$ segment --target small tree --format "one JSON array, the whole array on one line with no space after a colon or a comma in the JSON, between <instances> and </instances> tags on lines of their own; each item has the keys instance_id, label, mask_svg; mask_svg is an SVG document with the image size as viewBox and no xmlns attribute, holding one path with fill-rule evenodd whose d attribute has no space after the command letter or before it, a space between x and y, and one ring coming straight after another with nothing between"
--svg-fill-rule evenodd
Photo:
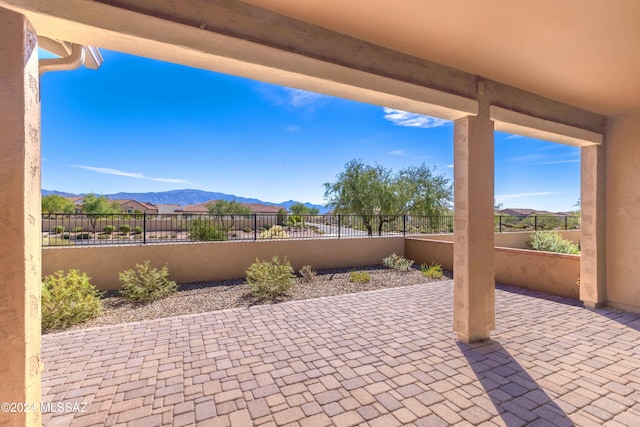
<instances>
[{"instance_id":1,"label":"small tree","mask_svg":"<svg viewBox=\"0 0 640 427\"><path fill-rule=\"evenodd\" d=\"M97 221L100 217L111 214L117 214L122 212L120 207L117 202L113 202L103 195L97 196L94 194L89 194L84 197L82 211L88 217L92 227L92 231L95 232Z\"/></svg>"},{"instance_id":2,"label":"small tree","mask_svg":"<svg viewBox=\"0 0 640 427\"><path fill-rule=\"evenodd\" d=\"M300 224L301 227L304 227L305 219L304 217L307 215L316 215L320 212L318 208L313 208L309 207L302 203L296 203L289 208L293 216L289 218L289 223L294 226Z\"/></svg>"},{"instance_id":3,"label":"small tree","mask_svg":"<svg viewBox=\"0 0 640 427\"><path fill-rule=\"evenodd\" d=\"M55 214L72 214L74 210L74 205L72 201L62 196L55 194L51 194L46 196L42 197L42 212L50 215Z\"/></svg>"},{"instance_id":4,"label":"small tree","mask_svg":"<svg viewBox=\"0 0 640 427\"><path fill-rule=\"evenodd\" d=\"M243 216L252 214L250 208L234 199L230 201L224 200L217 200L207 204L209 214L220 220L224 229L232 229L235 222L235 216L239 215ZM230 216L230 222L228 224L224 222L228 220Z\"/></svg>"},{"instance_id":5,"label":"small tree","mask_svg":"<svg viewBox=\"0 0 640 427\"><path fill-rule=\"evenodd\" d=\"M369 235L373 234L373 221L377 221L377 231L380 236L385 224L395 221L399 216L410 213L414 215L441 215L449 209L452 199L452 190L450 182L444 175L434 175L433 170L425 165L408 167L394 174L392 170L377 164L373 166L367 165L360 160L353 160L345 165L345 170L338 175L335 183L325 183L325 198L336 213L354 214L360 216Z\"/></svg>"}]
</instances>

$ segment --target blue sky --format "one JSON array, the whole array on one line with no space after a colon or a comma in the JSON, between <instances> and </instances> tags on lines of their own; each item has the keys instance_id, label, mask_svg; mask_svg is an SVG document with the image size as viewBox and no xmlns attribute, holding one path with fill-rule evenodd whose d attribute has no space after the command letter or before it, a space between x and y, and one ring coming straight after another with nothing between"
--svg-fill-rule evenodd
<instances>
[{"instance_id":1,"label":"blue sky","mask_svg":"<svg viewBox=\"0 0 640 427\"><path fill-rule=\"evenodd\" d=\"M43 189L82 193L148 192L190 188L227 193L272 202L294 200L323 204L323 183L333 181L348 161L358 158L372 164L376 162L395 170L424 162L449 178L453 178L453 124L446 121L212 72L101 50L106 61L98 71L84 69L43 74L41 85L42 113L42 185ZM557 211L572 210L579 197L580 149L497 132L495 140L495 199L506 207L524 207Z\"/></svg>"}]
</instances>

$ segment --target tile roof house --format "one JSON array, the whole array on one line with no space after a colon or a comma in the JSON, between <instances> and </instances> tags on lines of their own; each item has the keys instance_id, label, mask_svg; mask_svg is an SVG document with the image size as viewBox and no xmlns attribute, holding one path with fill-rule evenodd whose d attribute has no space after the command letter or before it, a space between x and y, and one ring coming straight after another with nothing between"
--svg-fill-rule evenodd
<instances>
[{"instance_id":1,"label":"tile roof house","mask_svg":"<svg viewBox=\"0 0 640 427\"><path fill-rule=\"evenodd\" d=\"M250 208L251 214L275 214L284 207L278 206L268 205L256 203L240 203L241 205L246 206ZM183 208L183 213L188 214L205 214L209 213L207 206L209 204L216 202L216 200L211 200L203 203L188 205Z\"/></svg>"}]
</instances>

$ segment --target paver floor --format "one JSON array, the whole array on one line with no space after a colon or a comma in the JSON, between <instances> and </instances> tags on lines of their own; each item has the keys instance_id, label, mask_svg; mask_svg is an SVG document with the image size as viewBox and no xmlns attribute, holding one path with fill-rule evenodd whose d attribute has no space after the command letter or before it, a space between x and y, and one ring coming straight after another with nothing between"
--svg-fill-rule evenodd
<instances>
[{"instance_id":1,"label":"paver floor","mask_svg":"<svg viewBox=\"0 0 640 427\"><path fill-rule=\"evenodd\" d=\"M453 425L640 426L640 316L608 309L586 310L573 301L502 287L496 291L497 327L490 341L472 345L458 344L452 331L452 281L273 305L258 306L48 335L43 337L43 402L86 403L85 412L43 414L43 425L158 425L253 425L348 426Z\"/></svg>"}]
</instances>

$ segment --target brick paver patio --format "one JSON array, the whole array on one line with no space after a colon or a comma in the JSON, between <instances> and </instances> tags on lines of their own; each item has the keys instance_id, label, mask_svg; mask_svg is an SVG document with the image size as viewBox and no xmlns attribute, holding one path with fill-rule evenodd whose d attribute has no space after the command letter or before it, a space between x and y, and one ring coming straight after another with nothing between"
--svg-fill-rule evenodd
<instances>
[{"instance_id":1,"label":"brick paver patio","mask_svg":"<svg viewBox=\"0 0 640 427\"><path fill-rule=\"evenodd\" d=\"M87 403L86 413L51 413L43 415L44 425L228 425L239 426L260 425L341 426L460 425L629 426L640 425L640 316L606 309L592 311L579 307L574 301L497 287L497 328L491 341L473 345L458 344L452 331L452 281L349 295L178 317L43 336L43 402Z\"/></svg>"}]
</instances>

